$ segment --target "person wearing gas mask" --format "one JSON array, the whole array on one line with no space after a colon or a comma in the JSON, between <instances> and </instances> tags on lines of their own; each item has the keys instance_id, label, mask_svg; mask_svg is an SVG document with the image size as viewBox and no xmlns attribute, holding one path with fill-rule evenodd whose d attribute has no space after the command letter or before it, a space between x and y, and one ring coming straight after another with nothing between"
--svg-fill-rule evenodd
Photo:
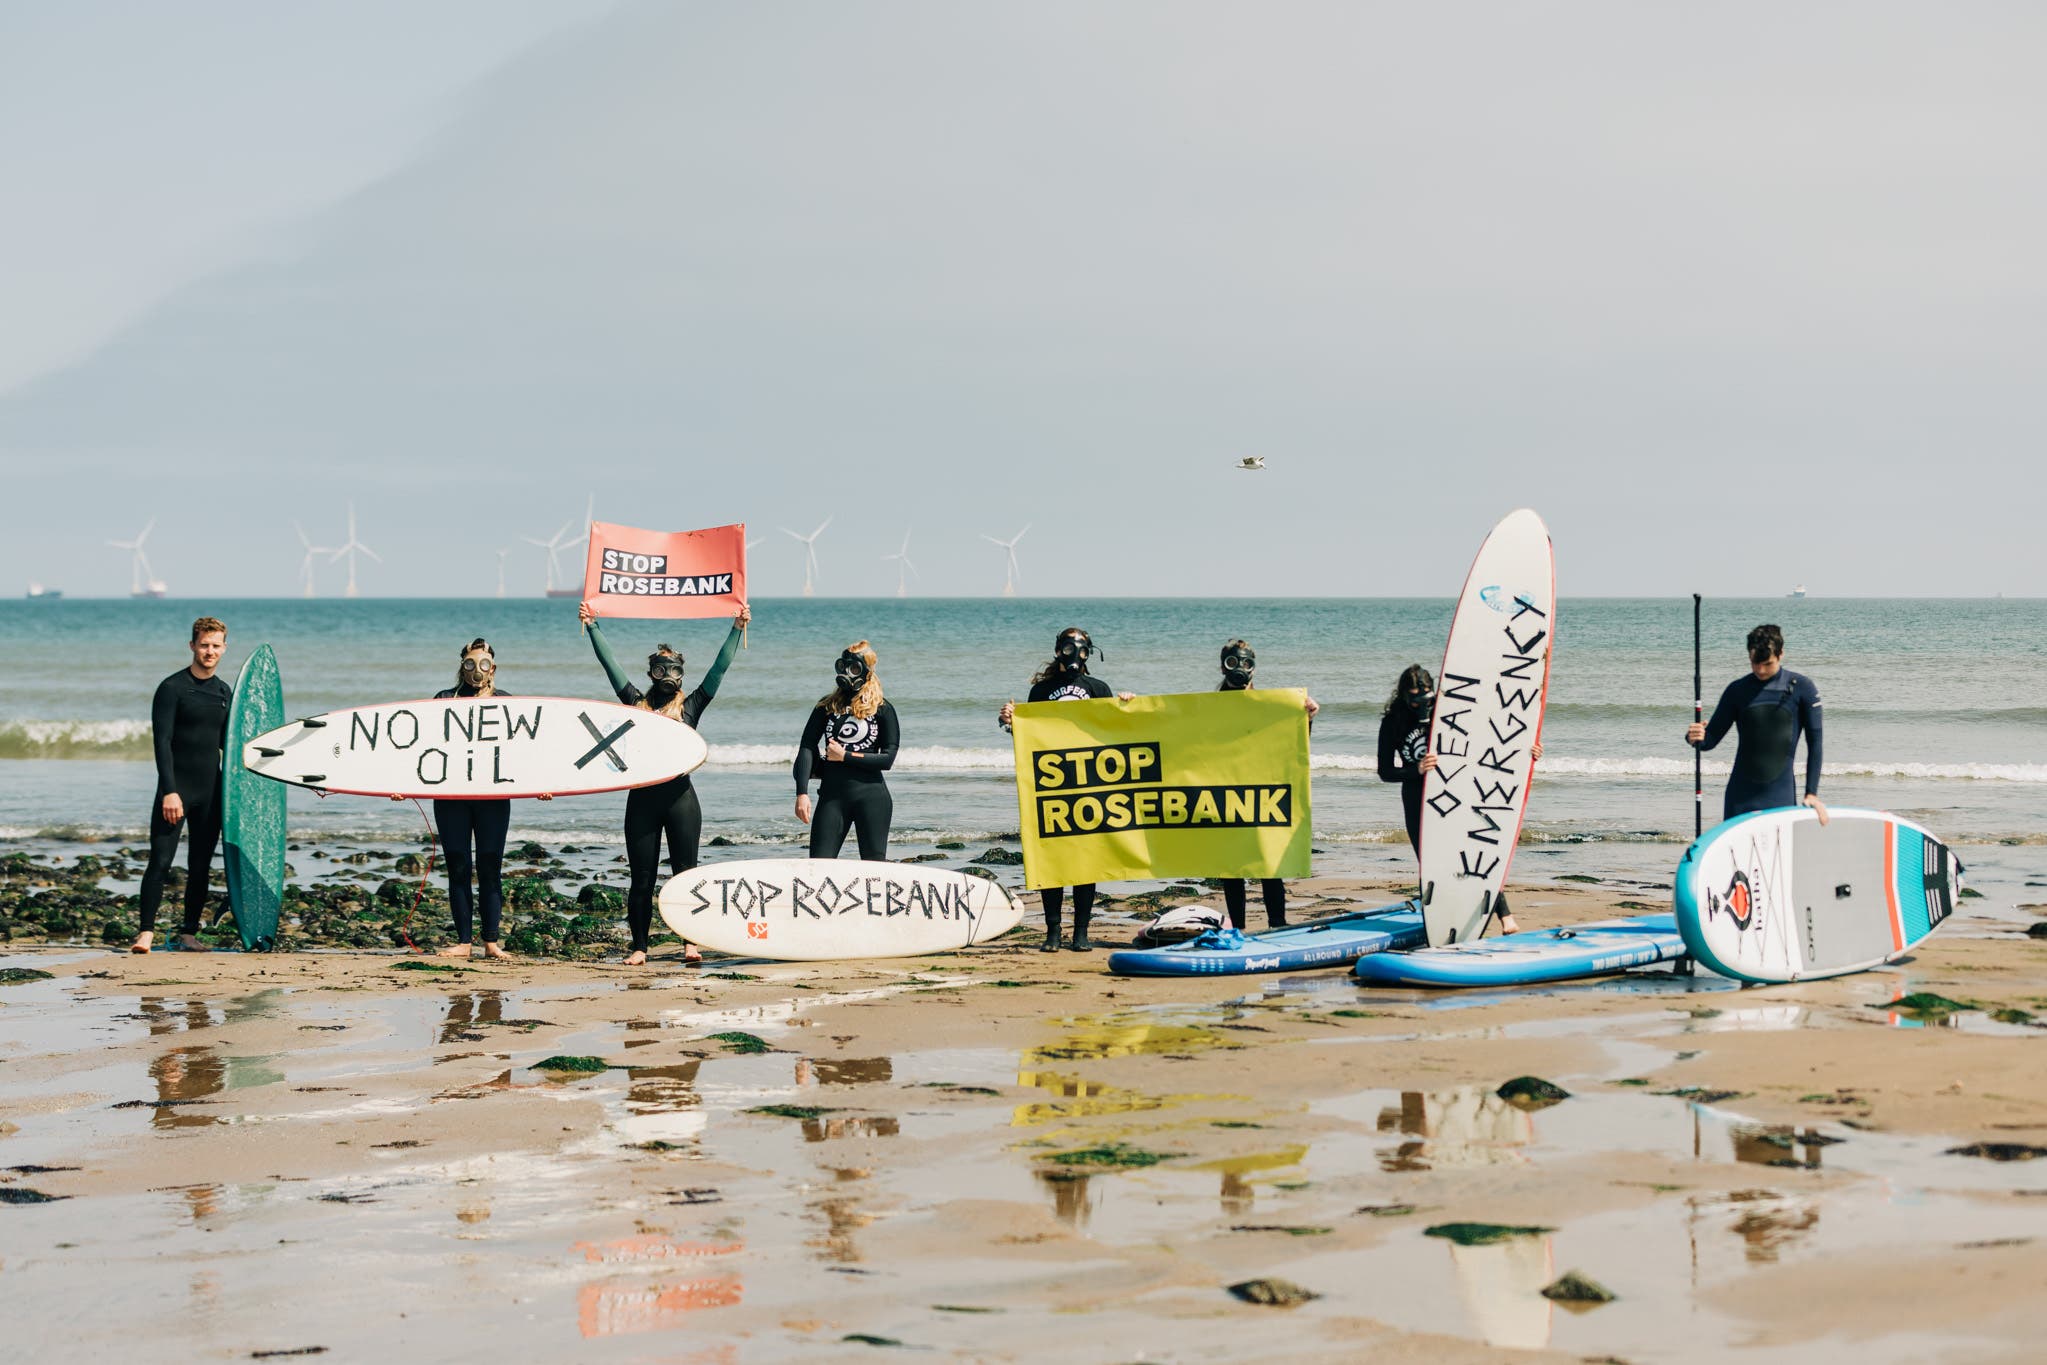
<instances>
[{"instance_id":1,"label":"person wearing gas mask","mask_svg":"<svg viewBox=\"0 0 2047 1365\"><path fill-rule=\"evenodd\" d=\"M1419 854L1423 796L1426 774L1437 767L1437 758L1428 749L1429 732L1436 700L1436 680L1426 668L1416 662L1402 672L1382 714L1378 742L1377 769L1381 782L1400 783L1405 823L1412 849ZM1505 892L1494 900L1503 933L1518 933L1518 926L1508 908ZM1543 750L1539 741L1531 746L1532 759L1539 760Z\"/></svg>"},{"instance_id":2,"label":"person wearing gas mask","mask_svg":"<svg viewBox=\"0 0 2047 1365\"><path fill-rule=\"evenodd\" d=\"M1031 679L1027 703L1115 697L1130 700L1134 693L1113 693L1107 683L1088 672L1089 660L1097 651L1087 631L1072 626L1055 637L1054 657ZM1087 933L1097 885L1089 884L1073 887L1073 934L1066 944L1072 951L1085 952L1093 949ZM1045 888L1039 892L1047 934L1040 950L1054 953L1061 947L1062 917L1065 888ZM1011 727L1015 702L1007 701L998 711L998 724L1006 730Z\"/></svg>"},{"instance_id":3,"label":"person wearing gas mask","mask_svg":"<svg viewBox=\"0 0 2047 1365\"><path fill-rule=\"evenodd\" d=\"M485 956L506 958L501 939L502 869L512 803L508 799L454 800L435 798L432 810L447 877L457 943L444 950L441 955L468 958L473 950L474 910L480 901ZM436 698L507 696L495 688L495 651L486 639L478 637L460 652L456 686L436 693Z\"/></svg>"},{"instance_id":4,"label":"person wearing gas mask","mask_svg":"<svg viewBox=\"0 0 2047 1365\"><path fill-rule=\"evenodd\" d=\"M1255 651L1245 640L1235 639L1223 645L1220 658L1222 676L1217 691L1245 691L1253 689L1256 664ZM1285 885L1280 878L1261 879L1261 892L1269 928L1279 928L1287 925ZM1244 879L1230 878L1222 881L1225 904L1233 927L1241 931L1246 927L1247 900ZM1320 705L1310 696L1305 704L1311 727Z\"/></svg>"},{"instance_id":5,"label":"person wearing gas mask","mask_svg":"<svg viewBox=\"0 0 2047 1365\"><path fill-rule=\"evenodd\" d=\"M627 907L631 943L625 966L644 965L649 945L662 841L666 837L670 872L677 875L698 865L702 819L700 803L689 773L665 782L628 791L623 827L630 878ZM685 659L664 642L648 657L646 687L630 682L616 661L589 602L578 610L598 659L621 703L656 712L693 727L716 696L724 675L740 647L743 631L750 621L750 608L743 605L734 617L728 636L697 687L684 693ZM702 960L697 946L685 942L685 962L694 965Z\"/></svg>"},{"instance_id":6,"label":"person wearing gas mask","mask_svg":"<svg viewBox=\"0 0 2047 1365\"><path fill-rule=\"evenodd\" d=\"M862 640L848 646L834 662L835 688L816 703L801 735L793 769L796 786L795 815L810 828L809 857L816 859L838 859L849 828L855 832L861 860L885 861L893 804L884 774L893 766L899 747L899 727L894 707L884 699L876 668L877 655L867 640ZM809 792L813 773L820 781L815 809Z\"/></svg>"}]
</instances>

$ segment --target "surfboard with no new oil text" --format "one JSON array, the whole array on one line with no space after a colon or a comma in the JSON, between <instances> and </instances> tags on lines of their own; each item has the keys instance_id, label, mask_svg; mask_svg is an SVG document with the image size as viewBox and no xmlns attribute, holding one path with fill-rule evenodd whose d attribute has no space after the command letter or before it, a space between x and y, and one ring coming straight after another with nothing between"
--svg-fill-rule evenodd
<instances>
[{"instance_id":1,"label":"surfboard with no new oil text","mask_svg":"<svg viewBox=\"0 0 2047 1365\"><path fill-rule=\"evenodd\" d=\"M394 702L333 711L281 725L243 744L240 757L247 770L278 781L331 793L446 799L482 799L577 795L653 785L696 770L708 756L707 745L690 725L657 713L616 703L569 698L489 696Z\"/></svg>"}]
</instances>

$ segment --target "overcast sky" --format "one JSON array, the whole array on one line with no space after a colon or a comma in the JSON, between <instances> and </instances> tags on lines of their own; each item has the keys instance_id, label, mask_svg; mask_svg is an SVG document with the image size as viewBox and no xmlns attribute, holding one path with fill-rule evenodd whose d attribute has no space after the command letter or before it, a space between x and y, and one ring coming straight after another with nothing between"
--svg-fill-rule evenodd
<instances>
[{"instance_id":1,"label":"overcast sky","mask_svg":"<svg viewBox=\"0 0 2047 1365\"><path fill-rule=\"evenodd\" d=\"M835 520L818 543L825 592L889 593L905 529L927 593L999 591L1003 552L979 539L1025 526L1022 591L1046 594L1452 595L1484 530L1518 504L1550 522L1563 594L2047 594L2047 556L2036 528L2047 423L2047 87L2036 71L2047 19L2040 6L1240 3L691 5L508 0L0 7L0 393L0 586L40 579L82 596L126 591L126 556L103 545L158 516L150 557L177 597L295 591L294 517L331 545L357 502L367 594L490 592L498 546L512 546L513 591L538 591L542 553L520 543L583 515L673 529L744 519L760 534L755 591L795 591L802 551L774 528Z\"/></svg>"}]
</instances>

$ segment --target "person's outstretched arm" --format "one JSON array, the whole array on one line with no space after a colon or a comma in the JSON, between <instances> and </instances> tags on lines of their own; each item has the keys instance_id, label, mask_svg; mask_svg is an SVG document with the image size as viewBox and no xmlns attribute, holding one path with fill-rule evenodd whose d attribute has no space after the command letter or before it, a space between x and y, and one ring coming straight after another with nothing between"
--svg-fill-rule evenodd
<instances>
[{"instance_id":1,"label":"person's outstretched arm","mask_svg":"<svg viewBox=\"0 0 2047 1365\"><path fill-rule=\"evenodd\" d=\"M699 689L706 700L715 698L725 672L735 658L742 639L743 626L736 618L727 637L699 685Z\"/></svg>"},{"instance_id":2,"label":"person's outstretched arm","mask_svg":"<svg viewBox=\"0 0 2047 1365\"><path fill-rule=\"evenodd\" d=\"M617 663L598 622L593 618L586 621L587 630L594 652L614 691L622 701L628 700L627 694L632 685Z\"/></svg>"}]
</instances>

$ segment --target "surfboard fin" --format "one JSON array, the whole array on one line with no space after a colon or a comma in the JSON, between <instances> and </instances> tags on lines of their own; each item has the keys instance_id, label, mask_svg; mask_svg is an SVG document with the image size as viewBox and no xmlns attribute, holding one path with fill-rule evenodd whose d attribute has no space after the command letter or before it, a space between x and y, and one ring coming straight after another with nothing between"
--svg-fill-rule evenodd
<instances>
[{"instance_id":1,"label":"surfboard fin","mask_svg":"<svg viewBox=\"0 0 2047 1365\"><path fill-rule=\"evenodd\" d=\"M260 756L268 758L283 756L284 752L282 749L263 747L259 746L257 751Z\"/></svg>"},{"instance_id":2,"label":"surfboard fin","mask_svg":"<svg viewBox=\"0 0 2047 1365\"><path fill-rule=\"evenodd\" d=\"M300 781L305 784L310 785L316 785L324 780L324 774L307 774L301 776Z\"/></svg>"},{"instance_id":3,"label":"surfboard fin","mask_svg":"<svg viewBox=\"0 0 2047 1365\"><path fill-rule=\"evenodd\" d=\"M325 720L317 718L305 718L301 723L304 728L325 728L327 724Z\"/></svg>"}]
</instances>

